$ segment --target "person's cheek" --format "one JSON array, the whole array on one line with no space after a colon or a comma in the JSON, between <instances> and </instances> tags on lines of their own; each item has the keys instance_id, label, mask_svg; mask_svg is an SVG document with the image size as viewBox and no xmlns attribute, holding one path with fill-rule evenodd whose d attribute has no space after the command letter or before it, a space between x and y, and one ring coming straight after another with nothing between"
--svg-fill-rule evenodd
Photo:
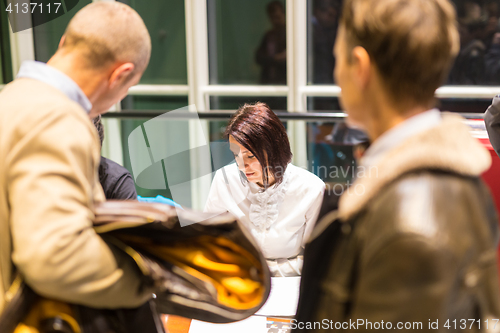
<instances>
[{"instance_id":1,"label":"person's cheek","mask_svg":"<svg viewBox=\"0 0 500 333\"><path fill-rule=\"evenodd\" d=\"M239 168L239 169L243 171L244 169L244 162L242 158L237 157L236 160L237 164Z\"/></svg>"},{"instance_id":2,"label":"person's cheek","mask_svg":"<svg viewBox=\"0 0 500 333\"><path fill-rule=\"evenodd\" d=\"M260 163L256 162L254 162L252 166L252 168L255 172L257 176L261 176L262 172Z\"/></svg>"}]
</instances>

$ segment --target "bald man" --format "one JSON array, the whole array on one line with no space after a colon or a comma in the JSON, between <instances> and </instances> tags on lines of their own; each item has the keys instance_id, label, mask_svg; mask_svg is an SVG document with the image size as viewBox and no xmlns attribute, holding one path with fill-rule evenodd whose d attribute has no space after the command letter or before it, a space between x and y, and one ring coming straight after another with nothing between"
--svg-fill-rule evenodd
<instances>
[{"instance_id":1,"label":"bald man","mask_svg":"<svg viewBox=\"0 0 500 333\"><path fill-rule=\"evenodd\" d=\"M0 96L0 314L7 303L6 293L17 273L21 274L29 286L42 296L93 307L107 308L137 307L150 299L151 293L141 282L139 273L131 260L106 244L92 229L94 203L104 200L103 190L98 183L97 170L100 154L98 135L90 119L106 111L125 96L129 88L138 82L149 61L151 50L150 37L143 21L132 8L117 2L101 2L91 4L79 11L69 24L56 53L47 63L27 62L22 65L16 80L6 86Z\"/></svg>"}]
</instances>

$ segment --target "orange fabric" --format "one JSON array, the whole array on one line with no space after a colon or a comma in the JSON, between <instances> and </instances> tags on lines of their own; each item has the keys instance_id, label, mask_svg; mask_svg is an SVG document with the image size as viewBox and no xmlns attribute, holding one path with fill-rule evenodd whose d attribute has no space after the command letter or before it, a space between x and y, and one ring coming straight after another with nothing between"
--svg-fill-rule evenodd
<instances>
[{"instance_id":1,"label":"orange fabric","mask_svg":"<svg viewBox=\"0 0 500 333\"><path fill-rule=\"evenodd\" d=\"M39 333L40 323L45 319L56 318L58 317L68 323L72 328L74 333L81 333L80 327L76 319L70 306L66 303L43 299L35 305L23 322L16 327L15 333Z\"/></svg>"},{"instance_id":2,"label":"orange fabric","mask_svg":"<svg viewBox=\"0 0 500 333\"><path fill-rule=\"evenodd\" d=\"M208 236L203 236L193 240L189 245L184 242L175 243L168 246L154 243L144 239L131 236L120 237L130 245L135 245L162 259L167 261L184 270L189 274L214 286L217 292L217 299L220 304L236 309L249 309L259 305L262 300L265 290L264 286L257 280L259 276L250 276L260 265L247 251L240 246L224 238Z\"/></svg>"}]
</instances>

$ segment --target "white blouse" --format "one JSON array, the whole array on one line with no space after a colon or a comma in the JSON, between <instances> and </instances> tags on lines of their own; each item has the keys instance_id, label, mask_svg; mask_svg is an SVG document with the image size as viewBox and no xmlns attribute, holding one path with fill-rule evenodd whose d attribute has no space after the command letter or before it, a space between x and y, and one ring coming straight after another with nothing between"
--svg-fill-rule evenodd
<instances>
[{"instance_id":1,"label":"white blouse","mask_svg":"<svg viewBox=\"0 0 500 333\"><path fill-rule=\"evenodd\" d=\"M264 190L255 183L248 182L242 183L237 165L233 163L218 170L213 180L204 212L221 213L228 211L241 221L248 227L260 246L274 276L289 276L300 275L302 266L302 250L318 216L322 202L325 185L321 179L308 171L290 164L286 168L282 183Z\"/></svg>"}]
</instances>

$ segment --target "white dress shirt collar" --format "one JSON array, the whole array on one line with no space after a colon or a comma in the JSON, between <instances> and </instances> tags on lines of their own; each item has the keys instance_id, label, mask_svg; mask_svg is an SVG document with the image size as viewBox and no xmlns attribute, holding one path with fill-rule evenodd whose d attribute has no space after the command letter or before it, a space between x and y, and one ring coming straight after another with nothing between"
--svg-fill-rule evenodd
<instances>
[{"instance_id":1,"label":"white dress shirt collar","mask_svg":"<svg viewBox=\"0 0 500 333\"><path fill-rule=\"evenodd\" d=\"M88 113L89 113L92 108L92 104L80 88L70 77L58 70L42 62L34 61L24 61L16 78L31 78L48 84L59 90L69 98L77 103Z\"/></svg>"},{"instance_id":2,"label":"white dress shirt collar","mask_svg":"<svg viewBox=\"0 0 500 333\"><path fill-rule=\"evenodd\" d=\"M411 117L384 133L372 143L363 156L360 164L366 167L376 165L383 155L404 141L404 140L421 132L436 126L441 122L441 117L439 109L432 109Z\"/></svg>"}]
</instances>

